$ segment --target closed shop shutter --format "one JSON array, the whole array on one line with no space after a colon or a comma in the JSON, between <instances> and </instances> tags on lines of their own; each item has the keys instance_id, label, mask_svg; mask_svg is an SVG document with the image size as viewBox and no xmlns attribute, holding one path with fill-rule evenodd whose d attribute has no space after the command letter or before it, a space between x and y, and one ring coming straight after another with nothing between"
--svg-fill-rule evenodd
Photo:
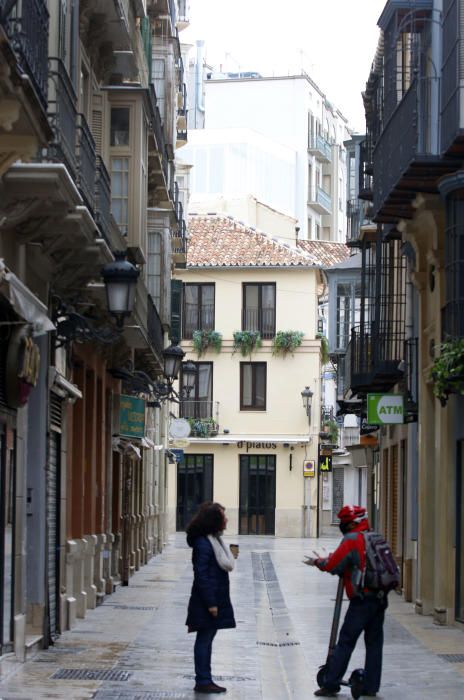
<instances>
[{"instance_id":1,"label":"closed shop shutter","mask_svg":"<svg viewBox=\"0 0 464 700\"><path fill-rule=\"evenodd\" d=\"M344 468L338 468L334 467L333 472L333 490L332 513L332 522L338 522L337 513L340 511L344 504Z\"/></svg>"},{"instance_id":2,"label":"closed shop shutter","mask_svg":"<svg viewBox=\"0 0 464 700\"><path fill-rule=\"evenodd\" d=\"M49 640L53 641L58 635L59 629L58 597L59 585L59 562L60 540L59 524L60 512L60 462L61 440L62 408L62 400L52 392L50 396L50 431L48 445L48 458L46 478L47 520L47 560L48 594Z\"/></svg>"}]
</instances>

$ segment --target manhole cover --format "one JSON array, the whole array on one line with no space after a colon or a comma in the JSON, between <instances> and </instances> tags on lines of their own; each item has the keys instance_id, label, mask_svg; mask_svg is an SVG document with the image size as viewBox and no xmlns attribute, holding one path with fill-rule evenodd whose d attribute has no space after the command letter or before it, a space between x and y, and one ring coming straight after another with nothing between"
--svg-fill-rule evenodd
<instances>
[{"instance_id":1,"label":"manhole cover","mask_svg":"<svg viewBox=\"0 0 464 700\"><path fill-rule=\"evenodd\" d=\"M64 669L62 668L55 672L51 677L52 679L71 680L87 680L110 681L126 681L131 677L132 673L124 671L116 670L81 669Z\"/></svg>"},{"instance_id":2,"label":"manhole cover","mask_svg":"<svg viewBox=\"0 0 464 700\"><path fill-rule=\"evenodd\" d=\"M99 607L111 607L123 610L134 610L149 611L156 610L154 606L127 605L114 603L105 603Z\"/></svg>"},{"instance_id":3,"label":"manhole cover","mask_svg":"<svg viewBox=\"0 0 464 700\"><path fill-rule=\"evenodd\" d=\"M464 654L439 654L438 656L444 660L449 662L452 663L463 663L464 661Z\"/></svg>"}]
</instances>

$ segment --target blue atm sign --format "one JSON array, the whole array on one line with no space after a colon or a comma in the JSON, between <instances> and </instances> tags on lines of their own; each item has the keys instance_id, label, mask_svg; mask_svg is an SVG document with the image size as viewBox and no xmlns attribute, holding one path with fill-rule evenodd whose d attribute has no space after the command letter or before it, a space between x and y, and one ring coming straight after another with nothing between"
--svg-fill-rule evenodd
<instances>
[{"instance_id":1,"label":"blue atm sign","mask_svg":"<svg viewBox=\"0 0 464 700\"><path fill-rule=\"evenodd\" d=\"M120 395L120 435L125 437L134 438L142 438L145 434L145 400L136 397L125 395Z\"/></svg>"}]
</instances>

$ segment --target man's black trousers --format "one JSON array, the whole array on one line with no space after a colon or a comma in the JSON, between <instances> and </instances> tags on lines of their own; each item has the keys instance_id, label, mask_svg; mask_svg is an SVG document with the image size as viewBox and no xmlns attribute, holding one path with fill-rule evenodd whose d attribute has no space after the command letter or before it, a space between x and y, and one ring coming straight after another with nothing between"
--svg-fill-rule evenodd
<instances>
[{"instance_id":1,"label":"man's black trousers","mask_svg":"<svg viewBox=\"0 0 464 700\"><path fill-rule=\"evenodd\" d=\"M371 693L378 692L380 686L382 666L383 636L383 627L385 612L388 605L387 597L369 597L362 598L355 598L351 600L340 632L337 644L329 661L325 677L324 687L334 691L339 689L339 682L343 679L358 638L363 631L366 649L364 692Z\"/></svg>"}]
</instances>

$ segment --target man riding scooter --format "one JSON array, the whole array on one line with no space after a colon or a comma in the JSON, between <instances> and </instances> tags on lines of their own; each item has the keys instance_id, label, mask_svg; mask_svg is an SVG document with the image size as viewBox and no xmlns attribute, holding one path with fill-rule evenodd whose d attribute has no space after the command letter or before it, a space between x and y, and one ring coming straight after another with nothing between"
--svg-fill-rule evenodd
<instances>
[{"instance_id":1,"label":"man riding scooter","mask_svg":"<svg viewBox=\"0 0 464 700\"><path fill-rule=\"evenodd\" d=\"M334 697L337 693L359 636L364 630L364 638L366 649L363 696L375 697L380 687L382 664L384 615L388 604L387 595L382 591L370 589L364 586L364 573L366 569L366 545L363 533L370 530L365 507L345 505L338 514L339 527L344 536L338 548L326 558L320 557L306 557L305 563L343 578L346 593L350 601L340 633L338 641L325 667L323 685L314 694L320 697Z\"/></svg>"}]
</instances>

